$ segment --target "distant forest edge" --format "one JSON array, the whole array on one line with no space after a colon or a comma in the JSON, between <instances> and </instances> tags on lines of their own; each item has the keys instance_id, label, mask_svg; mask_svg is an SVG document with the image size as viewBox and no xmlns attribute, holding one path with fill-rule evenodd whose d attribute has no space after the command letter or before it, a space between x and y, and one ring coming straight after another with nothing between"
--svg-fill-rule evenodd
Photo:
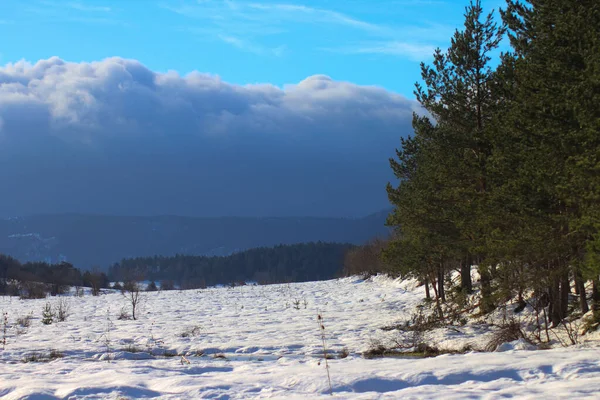
<instances>
[{"instance_id":1,"label":"distant forest edge","mask_svg":"<svg viewBox=\"0 0 600 400\"><path fill-rule=\"evenodd\" d=\"M116 281L146 280L155 281L171 281L183 289L201 288L218 284L239 283L251 281L263 284L325 280L339 277L343 274L344 260L347 252L356 246L350 244L313 242L290 245L280 245L273 247L256 248L222 257L179 255L168 257L160 256L125 259L109 268L109 279Z\"/></svg>"},{"instance_id":2,"label":"distant forest edge","mask_svg":"<svg viewBox=\"0 0 600 400\"><path fill-rule=\"evenodd\" d=\"M125 258L146 257L157 255L170 256L181 254L201 256L225 256L252 248L277 246L283 244L318 242L362 244L374 237L387 237L390 231L385 225L388 210L360 218L321 218L299 217L273 218L242 218L234 217L212 218L179 217L175 216L139 217L63 214L0 219L0 253L9 255L24 262L39 261L55 264L65 261L84 269L99 267L103 269Z\"/></svg>"},{"instance_id":3,"label":"distant forest edge","mask_svg":"<svg viewBox=\"0 0 600 400\"><path fill-rule=\"evenodd\" d=\"M49 294L56 295L68 292L71 287L90 287L94 295L98 294L101 288L109 288L109 280L105 273L97 271L87 271L83 272L71 264L64 262L57 264L51 264L43 262L29 262L23 263L9 256L0 254L0 295L18 296L25 299L44 298Z\"/></svg>"},{"instance_id":4,"label":"distant forest edge","mask_svg":"<svg viewBox=\"0 0 600 400\"><path fill-rule=\"evenodd\" d=\"M44 298L47 294L56 295L66 293L70 287L90 287L95 295L103 288L109 288L110 281L125 282L148 280L160 282L162 287L187 289L198 288L220 284L232 284L252 281L262 284L296 282L332 279L344 275L344 260L349 252L357 247L351 244L313 242L291 245L280 245L270 248L257 248L226 256L200 256L178 255L168 257L160 256L125 259L110 267L108 275L100 271L83 271L66 262L51 264L43 262L21 262L9 256L0 254L0 295L20 296L22 298Z\"/></svg>"}]
</instances>

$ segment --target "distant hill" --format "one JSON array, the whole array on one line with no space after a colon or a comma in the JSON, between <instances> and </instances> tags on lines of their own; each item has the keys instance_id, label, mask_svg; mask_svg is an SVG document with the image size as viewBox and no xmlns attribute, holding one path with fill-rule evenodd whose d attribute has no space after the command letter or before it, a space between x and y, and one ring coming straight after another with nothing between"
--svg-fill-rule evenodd
<instances>
[{"instance_id":1,"label":"distant hill","mask_svg":"<svg viewBox=\"0 0 600 400\"><path fill-rule=\"evenodd\" d=\"M10 255L22 261L41 261L54 262L67 261L81 268L96 266L105 267L124 258L140 257L157 255L168 256L177 254L200 255L228 255L235 252L257 247L318 241L360 244L376 236L386 236L390 230L384 225L388 211L384 211L358 219L294 217L286 218L243 218L239 217L201 218L171 216L139 217L66 214L10 218L0 220L0 252Z\"/></svg>"}]
</instances>

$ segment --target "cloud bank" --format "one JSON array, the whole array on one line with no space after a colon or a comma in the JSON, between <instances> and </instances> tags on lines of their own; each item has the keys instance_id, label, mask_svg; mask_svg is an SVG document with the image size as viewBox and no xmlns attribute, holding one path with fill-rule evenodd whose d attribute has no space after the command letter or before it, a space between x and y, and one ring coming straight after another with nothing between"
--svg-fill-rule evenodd
<instances>
[{"instance_id":1,"label":"cloud bank","mask_svg":"<svg viewBox=\"0 0 600 400\"><path fill-rule=\"evenodd\" d=\"M31 64L24 61L0 67L0 183L7 195L0 196L0 214L9 215L55 212L89 212L119 214L242 215L268 216L297 215L362 215L386 206L384 183L391 178L387 163L400 137L410 132L411 114L417 107L415 102L378 87L360 86L318 75L281 88L269 84L237 85L224 82L217 76L194 72L185 76L172 72L162 74L153 72L137 61L115 58L89 63L70 63L54 57Z\"/></svg>"}]
</instances>

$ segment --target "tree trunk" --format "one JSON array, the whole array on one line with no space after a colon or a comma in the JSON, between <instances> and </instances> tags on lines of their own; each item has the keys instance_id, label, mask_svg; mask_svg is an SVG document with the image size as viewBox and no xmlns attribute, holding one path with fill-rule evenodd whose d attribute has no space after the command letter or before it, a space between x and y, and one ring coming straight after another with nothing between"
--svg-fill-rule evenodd
<instances>
[{"instance_id":1,"label":"tree trunk","mask_svg":"<svg viewBox=\"0 0 600 400\"><path fill-rule=\"evenodd\" d=\"M552 325L554 327L558 326L562 320L561 313L561 309L560 286L560 280L554 276L551 280L548 290L549 298L549 318Z\"/></svg>"},{"instance_id":2,"label":"tree trunk","mask_svg":"<svg viewBox=\"0 0 600 400\"><path fill-rule=\"evenodd\" d=\"M443 302L447 301L446 300L445 292L444 287L444 272L443 263L440 263L438 267L438 275L437 279L438 283L438 291L440 299Z\"/></svg>"},{"instance_id":3,"label":"tree trunk","mask_svg":"<svg viewBox=\"0 0 600 400\"><path fill-rule=\"evenodd\" d=\"M579 269L575 269L575 284L576 292L579 296L579 301L582 314L589 312L589 307L587 301L585 286L585 282Z\"/></svg>"},{"instance_id":4,"label":"tree trunk","mask_svg":"<svg viewBox=\"0 0 600 400\"><path fill-rule=\"evenodd\" d=\"M493 303L492 294L490 274L487 267L479 265L478 269L480 274L481 290L481 306L480 306L482 313L486 314L490 312L495 308Z\"/></svg>"},{"instance_id":5,"label":"tree trunk","mask_svg":"<svg viewBox=\"0 0 600 400\"><path fill-rule=\"evenodd\" d=\"M424 280L424 281L426 296L426 298L428 301L431 300L430 290L429 285L429 280L426 276Z\"/></svg>"},{"instance_id":6,"label":"tree trunk","mask_svg":"<svg viewBox=\"0 0 600 400\"><path fill-rule=\"evenodd\" d=\"M594 313L595 318L596 317L600 316L600 300L599 281L597 277L593 280L592 289L592 309Z\"/></svg>"},{"instance_id":7,"label":"tree trunk","mask_svg":"<svg viewBox=\"0 0 600 400\"><path fill-rule=\"evenodd\" d=\"M561 275L560 282L560 312L561 320L567 317L568 313L570 287L569 272L567 268Z\"/></svg>"},{"instance_id":8,"label":"tree trunk","mask_svg":"<svg viewBox=\"0 0 600 400\"><path fill-rule=\"evenodd\" d=\"M440 320L444 319L443 311L441 307L439 292L438 287L436 284L436 281L435 272L431 272L432 287L434 291L435 296L436 308L437 309Z\"/></svg>"},{"instance_id":9,"label":"tree trunk","mask_svg":"<svg viewBox=\"0 0 600 400\"><path fill-rule=\"evenodd\" d=\"M462 291L468 294L472 293L472 286L471 271L472 259L470 255L461 261L461 287Z\"/></svg>"}]
</instances>

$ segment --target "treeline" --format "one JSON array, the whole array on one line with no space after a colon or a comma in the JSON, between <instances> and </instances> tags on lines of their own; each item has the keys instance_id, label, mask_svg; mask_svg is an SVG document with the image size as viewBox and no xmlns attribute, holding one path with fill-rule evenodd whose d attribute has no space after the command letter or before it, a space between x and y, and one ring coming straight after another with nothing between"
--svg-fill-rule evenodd
<instances>
[{"instance_id":1,"label":"treeline","mask_svg":"<svg viewBox=\"0 0 600 400\"><path fill-rule=\"evenodd\" d=\"M472 293L471 266L477 266L481 312L489 312L499 303L512 298L535 298L537 304L547 308L550 321L556 326L574 309L586 314L590 299L596 312L600 310L599 282L600 260L600 2L596 0L565 0L509 1L498 17L483 14L480 1L474 1L466 8L464 29L455 31L448 51L435 50L433 65L421 65L422 84L417 84L415 94L425 112L413 117L414 134L402 142L390 166L400 183L396 186L388 185L389 200L396 207L387 222L396 229L396 235L385 250L386 261L404 275L413 275L429 285L438 301L446 301L448 289ZM448 278L454 270L460 272L462 278L457 289ZM511 49L494 59L506 37ZM578 294L578 303L570 304L572 292Z\"/></svg>"},{"instance_id":2,"label":"treeline","mask_svg":"<svg viewBox=\"0 0 600 400\"><path fill-rule=\"evenodd\" d=\"M107 288L109 284L106 273L87 271L83 273L71 264L66 262L58 264L51 264L43 262L32 262L22 263L11 257L0 254L0 295L19 296L25 298L42 298L49 294L54 295L62 294L68 291L70 287L77 286L90 287L96 295L99 288Z\"/></svg>"},{"instance_id":3,"label":"treeline","mask_svg":"<svg viewBox=\"0 0 600 400\"><path fill-rule=\"evenodd\" d=\"M183 289L198 288L220 284L238 283L252 281L262 284L297 282L332 279L342 274L343 263L345 252L355 246L346 244L316 242L291 245L281 245L270 248L256 248L228 256L218 257L179 255L168 257L159 256L125 259L109 268L109 277L116 281L144 280L157 281L172 281Z\"/></svg>"}]
</instances>

